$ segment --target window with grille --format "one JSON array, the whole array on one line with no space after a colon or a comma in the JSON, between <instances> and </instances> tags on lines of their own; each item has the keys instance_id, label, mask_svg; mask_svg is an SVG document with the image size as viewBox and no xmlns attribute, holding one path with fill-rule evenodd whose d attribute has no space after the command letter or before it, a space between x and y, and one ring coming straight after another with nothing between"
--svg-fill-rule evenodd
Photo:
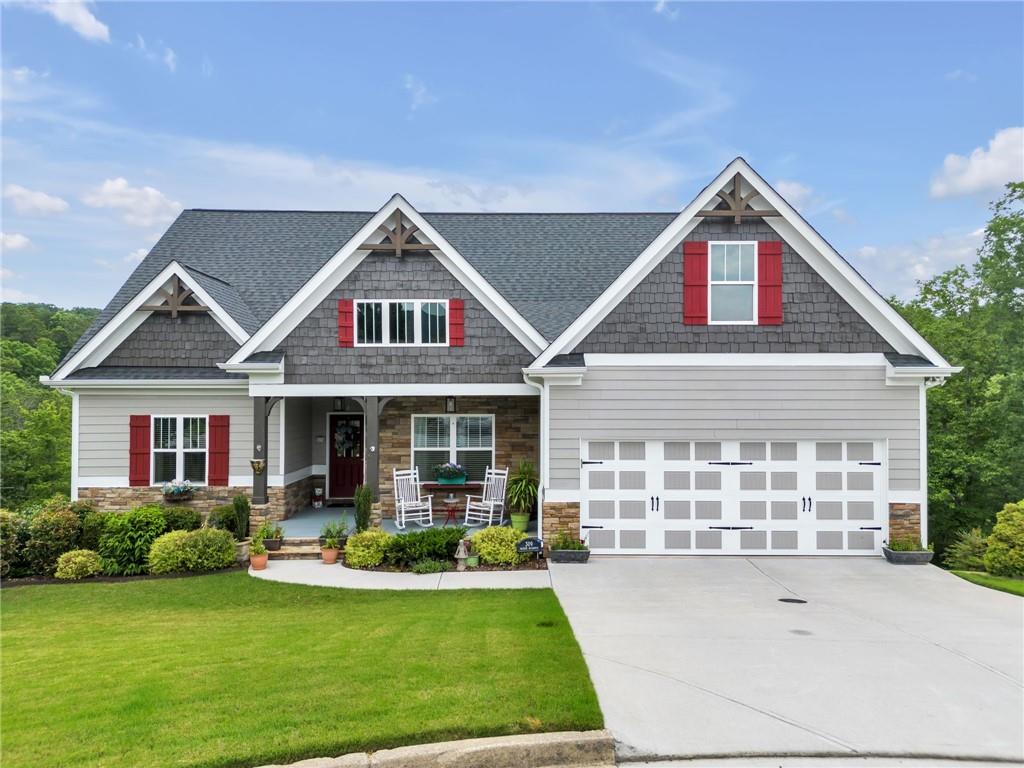
<instances>
[{"instance_id":1,"label":"window with grille","mask_svg":"<svg viewBox=\"0 0 1024 768\"><path fill-rule=\"evenodd\" d=\"M709 248L709 322L727 324L753 324L757 321L756 300L756 242L711 242Z\"/></svg>"},{"instance_id":2,"label":"window with grille","mask_svg":"<svg viewBox=\"0 0 1024 768\"><path fill-rule=\"evenodd\" d=\"M355 305L355 346L448 346L448 304L446 300L356 300Z\"/></svg>"},{"instance_id":3,"label":"window with grille","mask_svg":"<svg viewBox=\"0 0 1024 768\"><path fill-rule=\"evenodd\" d=\"M432 481L434 477L434 466L448 462L453 462L465 467L468 481L482 481L487 467L494 467L494 415L424 415L413 417L413 439L412 450L413 466L419 469L421 481Z\"/></svg>"},{"instance_id":4,"label":"window with grille","mask_svg":"<svg viewBox=\"0 0 1024 768\"><path fill-rule=\"evenodd\" d=\"M153 464L152 475L154 485L177 480L188 480L195 484L205 484L207 480L207 416L154 416L152 427L152 460Z\"/></svg>"}]
</instances>

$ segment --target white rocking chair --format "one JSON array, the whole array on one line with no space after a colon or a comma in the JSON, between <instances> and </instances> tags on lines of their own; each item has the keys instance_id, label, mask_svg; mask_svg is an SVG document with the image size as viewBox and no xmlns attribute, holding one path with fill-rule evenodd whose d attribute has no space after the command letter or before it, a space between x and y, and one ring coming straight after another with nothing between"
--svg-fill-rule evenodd
<instances>
[{"instance_id":1,"label":"white rocking chair","mask_svg":"<svg viewBox=\"0 0 1024 768\"><path fill-rule=\"evenodd\" d=\"M503 525L504 519L505 495L509 471L507 467L503 470L494 470L487 468L481 496L467 496L466 514L464 522L464 526L489 525Z\"/></svg>"},{"instance_id":2,"label":"white rocking chair","mask_svg":"<svg viewBox=\"0 0 1024 768\"><path fill-rule=\"evenodd\" d=\"M421 495L418 468L409 470L393 470L394 482L394 491L396 507L396 527L400 530L404 530L408 522L414 522L423 527L429 527L433 526L432 503L432 497L428 495Z\"/></svg>"}]
</instances>

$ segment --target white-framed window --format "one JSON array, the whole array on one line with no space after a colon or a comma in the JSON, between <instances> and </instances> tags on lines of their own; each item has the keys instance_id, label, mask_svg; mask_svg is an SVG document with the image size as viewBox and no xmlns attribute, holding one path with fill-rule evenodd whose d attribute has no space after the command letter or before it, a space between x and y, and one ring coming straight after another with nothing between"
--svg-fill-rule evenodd
<instances>
[{"instance_id":1,"label":"white-framed window","mask_svg":"<svg viewBox=\"0 0 1024 768\"><path fill-rule=\"evenodd\" d=\"M355 346L448 346L448 300L355 300Z\"/></svg>"},{"instance_id":2,"label":"white-framed window","mask_svg":"<svg viewBox=\"0 0 1024 768\"><path fill-rule=\"evenodd\" d=\"M755 242L710 242L709 247L709 273L708 320L710 324L757 324L757 247Z\"/></svg>"},{"instance_id":3,"label":"white-framed window","mask_svg":"<svg viewBox=\"0 0 1024 768\"><path fill-rule=\"evenodd\" d=\"M152 483L157 485L174 480L188 480L197 485L205 485L207 481L208 458L207 449L207 416L183 416L152 416Z\"/></svg>"},{"instance_id":4,"label":"white-framed window","mask_svg":"<svg viewBox=\"0 0 1024 768\"><path fill-rule=\"evenodd\" d=\"M412 463L419 471L421 481L432 481L434 477L434 466L448 462L456 463L466 468L468 481L483 481L486 468L495 466L494 415L447 415L414 415L412 419Z\"/></svg>"}]
</instances>

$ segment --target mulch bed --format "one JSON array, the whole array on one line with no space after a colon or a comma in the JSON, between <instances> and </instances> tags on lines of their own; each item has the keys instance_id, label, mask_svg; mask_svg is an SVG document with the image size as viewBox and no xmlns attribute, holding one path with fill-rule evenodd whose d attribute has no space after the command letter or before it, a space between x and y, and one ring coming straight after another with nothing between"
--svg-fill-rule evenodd
<instances>
[{"instance_id":1,"label":"mulch bed","mask_svg":"<svg viewBox=\"0 0 1024 768\"><path fill-rule=\"evenodd\" d=\"M547 561L542 558L532 559L516 566L494 565L486 565L482 564L474 568L467 568L465 572L498 571L548 570ZM360 570L378 572L405 573L412 573L412 569L386 565L373 567L353 569ZM450 560L448 571L453 572L457 570L455 562Z\"/></svg>"},{"instance_id":2,"label":"mulch bed","mask_svg":"<svg viewBox=\"0 0 1024 768\"><path fill-rule=\"evenodd\" d=\"M37 576L31 576L15 578L5 578L0 581L0 588L12 588L36 585L60 585L90 583L116 583L146 580L155 580L178 579L209 575L213 573L223 573L242 570L248 570L248 566L236 565L228 568L199 573L151 574L143 574L128 576L109 576L103 575L77 580L62 580L54 578Z\"/></svg>"}]
</instances>

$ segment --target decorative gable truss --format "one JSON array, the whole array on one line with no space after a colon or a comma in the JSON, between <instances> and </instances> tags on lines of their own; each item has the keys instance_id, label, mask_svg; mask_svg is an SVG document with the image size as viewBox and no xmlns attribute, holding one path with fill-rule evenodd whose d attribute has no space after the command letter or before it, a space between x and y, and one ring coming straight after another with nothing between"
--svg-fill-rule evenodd
<instances>
[{"instance_id":1,"label":"decorative gable truss","mask_svg":"<svg viewBox=\"0 0 1024 768\"><path fill-rule=\"evenodd\" d=\"M541 354L548 341L431 225L402 197L396 194L295 293L222 367L227 370L244 370L247 358L254 354L273 350L371 253L392 253L398 259L403 252L429 252L533 355ZM337 343L342 347L357 345L357 334L355 328L357 309L352 299L339 299ZM464 318L462 301L452 298L447 305L447 345L460 347L464 342Z\"/></svg>"},{"instance_id":2,"label":"decorative gable truss","mask_svg":"<svg viewBox=\"0 0 1024 768\"><path fill-rule=\"evenodd\" d=\"M899 354L922 356L932 365L931 376L948 375L956 370L852 268L796 211L741 158L736 158L693 200L637 258L534 362L529 372L539 372L558 356L570 354L662 261L682 252L683 270L682 322L686 325L714 324L711 285L721 276L710 262L709 248L718 244L685 240L704 219L763 220L782 239L740 244L752 247L754 258L744 269L751 279L743 281L751 285L753 308L748 324L780 325L784 322L782 256L783 240L845 300ZM689 360L697 355L684 355Z\"/></svg>"},{"instance_id":3,"label":"decorative gable truss","mask_svg":"<svg viewBox=\"0 0 1024 768\"><path fill-rule=\"evenodd\" d=\"M45 383L55 383L63 381L77 369L98 366L148 318L155 313L176 317L182 313L208 313L237 344L244 344L250 336L242 327L214 298L200 283L187 267L173 260L140 291L74 355L69 359L49 378L43 377Z\"/></svg>"}]
</instances>

